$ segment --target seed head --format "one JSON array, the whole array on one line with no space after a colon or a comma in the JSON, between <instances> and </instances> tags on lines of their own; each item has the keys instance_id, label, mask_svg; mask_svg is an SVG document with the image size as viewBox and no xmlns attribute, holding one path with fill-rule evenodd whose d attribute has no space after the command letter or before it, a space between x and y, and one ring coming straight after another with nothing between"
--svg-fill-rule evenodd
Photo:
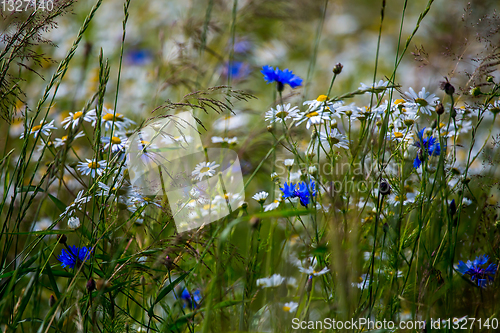
<instances>
[{"instance_id":1,"label":"seed head","mask_svg":"<svg viewBox=\"0 0 500 333\"><path fill-rule=\"evenodd\" d=\"M337 63L334 67L333 69L333 73L337 75L341 73L343 68L343 65L341 63Z\"/></svg>"},{"instance_id":2,"label":"seed head","mask_svg":"<svg viewBox=\"0 0 500 333\"><path fill-rule=\"evenodd\" d=\"M92 278L90 278L87 283L86 286L87 291L90 293L94 290L96 289L96 283L94 279Z\"/></svg>"},{"instance_id":3,"label":"seed head","mask_svg":"<svg viewBox=\"0 0 500 333\"><path fill-rule=\"evenodd\" d=\"M440 82L440 88L445 91L445 93L451 96L454 94L455 90L454 86L450 83L447 77L445 77L445 81Z\"/></svg>"},{"instance_id":4,"label":"seed head","mask_svg":"<svg viewBox=\"0 0 500 333\"><path fill-rule=\"evenodd\" d=\"M382 179L379 186L379 190L381 194L385 196L386 195L390 194L391 190L390 184L384 179Z\"/></svg>"},{"instance_id":5,"label":"seed head","mask_svg":"<svg viewBox=\"0 0 500 333\"><path fill-rule=\"evenodd\" d=\"M436 112L438 115L442 115L444 112L444 107L442 103L440 102L436 107Z\"/></svg>"},{"instance_id":6,"label":"seed head","mask_svg":"<svg viewBox=\"0 0 500 333\"><path fill-rule=\"evenodd\" d=\"M66 244L67 240L67 236L65 234L61 234L59 237L58 243L59 242L61 244Z\"/></svg>"},{"instance_id":7,"label":"seed head","mask_svg":"<svg viewBox=\"0 0 500 333\"><path fill-rule=\"evenodd\" d=\"M55 305L56 301L55 297L53 296L55 295L51 295L49 299L49 306L52 307Z\"/></svg>"},{"instance_id":8,"label":"seed head","mask_svg":"<svg viewBox=\"0 0 500 333\"><path fill-rule=\"evenodd\" d=\"M482 93L480 87L476 87L478 86L474 87L470 89L470 93L472 97L477 97L481 95L482 95Z\"/></svg>"}]
</instances>

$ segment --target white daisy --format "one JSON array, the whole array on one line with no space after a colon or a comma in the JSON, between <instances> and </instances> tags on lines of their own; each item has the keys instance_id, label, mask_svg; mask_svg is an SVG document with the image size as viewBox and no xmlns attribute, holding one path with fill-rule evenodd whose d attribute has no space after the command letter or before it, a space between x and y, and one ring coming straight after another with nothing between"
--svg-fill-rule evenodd
<instances>
[{"instance_id":1,"label":"white daisy","mask_svg":"<svg viewBox=\"0 0 500 333\"><path fill-rule=\"evenodd\" d=\"M370 282L370 276L367 274L362 274L358 281L360 282L356 283L352 283L352 286L355 286L360 289L366 289L368 286Z\"/></svg>"},{"instance_id":2,"label":"white daisy","mask_svg":"<svg viewBox=\"0 0 500 333\"><path fill-rule=\"evenodd\" d=\"M496 115L497 114L500 112L500 99L493 102L489 102L491 103L488 105L488 110L494 114Z\"/></svg>"},{"instance_id":3,"label":"white daisy","mask_svg":"<svg viewBox=\"0 0 500 333\"><path fill-rule=\"evenodd\" d=\"M56 138L54 143L54 147L58 148L59 147L64 146L68 138L68 136L66 135L61 138ZM76 139L80 137L83 137L84 135L83 131L76 134L73 139Z\"/></svg>"},{"instance_id":4,"label":"white daisy","mask_svg":"<svg viewBox=\"0 0 500 333\"><path fill-rule=\"evenodd\" d=\"M360 83L360 87L358 89L366 92L370 92L379 93L385 90L385 88L386 90L389 83L389 81L385 81L381 80L379 82L374 84L369 85L363 84L365 83Z\"/></svg>"},{"instance_id":5,"label":"white daisy","mask_svg":"<svg viewBox=\"0 0 500 333\"><path fill-rule=\"evenodd\" d=\"M136 123L131 120L125 117L124 115L119 113L115 113L113 109L109 109L103 106L102 118L100 123L104 125L106 130L110 130L113 123L116 129L121 130L125 129L131 125ZM92 118L92 124L94 127L97 123L97 114L95 109L88 111L87 115Z\"/></svg>"},{"instance_id":6,"label":"white daisy","mask_svg":"<svg viewBox=\"0 0 500 333\"><path fill-rule=\"evenodd\" d=\"M280 286L285 280L285 277L283 277L279 274L274 274L268 278L262 278L257 280L256 282L257 286L261 286L265 288L274 287Z\"/></svg>"},{"instance_id":7,"label":"white daisy","mask_svg":"<svg viewBox=\"0 0 500 333\"><path fill-rule=\"evenodd\" d=\"M34 226L33 230L36 231L44 231L48 229L52 224L54 222L50 219L48 218L44 218L35 223Z\"/></svg>"},{"instance_id":8,"label":"white daisy","mask_svg":"<svg viewBox=\"0 0 500 333\"><path fill-rule=\"evenodd\" d=\"M111 151L114 153L119 151L123 151L125 148L127 140L126 136L116 134L118 135L111 138L109 137L103 137L101 141L105 143L104 150L104 151L108 151L109 149L110 144L111 146Z\"/></svg>"},{"instance_id":9,"label":"white daisy","mask_svg":"<svg viewBox=\"0 0 500 333\"><path fill-rule=\"evenodd\" d=\"M101 176L106 166L106 160L98 161L87 159L86 159L86 162L79 162L78 165L78 170L84 175L91 175L91 177L95 177L97 175Z\"/></svg>"},{"instance_id":10,"label":"white daisy","mask_svg":"<svg viewBox=\"0 0 500 333\"><path fill-rule=\"evenodd\" d=\"M40 152L46 147L50 147L55 146L54 142L50 140L49 140L45 142L42 139L42 141L37 147L37 151ZM57 142L57 139L56 140Z\"/></svg>"},{"instance_id":11,"label":"white daisy","mask_svg":"<svg viewBox=\"0 0 500 333\"><path fill-rule=\"evenodd\" d=\"M398 130L391 131L387 136L390 140L395 140L399 142L403 141L407 142L411 140L411 135L408 135L408 129L398 131Z\"/></svg>"},{"instance_id":12,"label":"white daisy","mask_svg":"<svg viewBox=\"0 0 500 333\"><path fill-rule=\"evenodd\" d=\"M286 312L290 312L290 313L295 311L298 307L298 303L294 302L288 302L284 304L282 309Z\"/></svg>"},{"instance_id":13,"label":"white daisy","mask_svg":"<svg viewBox=\"0 0 500 333\"><path fill-rule=\"evenodd\" d=\"M295 161L294 159L286 159L284 160L284 164L286 167L290 167L289 168L293 166Z\"/></svg>"},{"instance_id":14,"label":"white daisy","mask_svg":"<svg viewBox=\"0 0 500 333\"><path fill-rule=\"evenodd\" d=\"M189 195L192 199L196 199L195 200L199 198L201 194L199 190L194 187L189 191Z\"/></svg>"},{"instance_id":15,"label":"white daisy","mask_svg":"<svg viewBox=\"0 0 500 333\"><path fill-rule=\"evenodd\" d=\"M219 206L223 204L225 208L228 203L229 203L231 207L235 208L240 206L243 202L243 197L241 193L234 193L228 192L223 195L224 196L218 195L215 196L212 201L212 205Z\"/></svg>"},{"instance_id":16,"label":"white daisy","mask_svg":"<svg viewBox=\"0 0 500 333\"><path fill-rule=\"evenodd\" d=\"M21 117L14 117L14 119L12 119L9 129L9 135L13 137L17 137L21 135L23 133L24 129L24 119Z\"/></svg>"},{"instance_id":17,"label":"white daisy","mask_svg":"<svg viewBox=\"0 0 500 333\"><path fill-rule=\"evenodd\" d=\"M257 201L261 204L263 204L267 198L269 194L267 193L269 192L262 191L257 193L256 193L252 198Z\"/></svg>"},{"instance_id":18,"label":"white daisy","mask_svg":"<svg viewBox=\"0 0 500 333\"><path fill-rule=\"evenodd\" d=\"M237 137L230 138L226 137L223 138L223 137L214 136L211 139L213 144L214 143L219 143L236 144L237 142Z\"/></svg>"},{"instance_id":19,"label":"white daisy","mask_svg":"<svg viewBox=\"0 0 500 333\"><path fill-rule=\"evenodd\" d=\"M249 115L241 113L236 112L238 113L229 116L223 117L214 122L213 126L217 131L232 130L236 129L242 126L247 126L249 122Z\"/></svg>"},{"instance_id":20,"label":"white daisy","mask_svg":"<svg viewBox=\"0 0 500 333\"><path fill-rule=\"evenodd\" d=\"M129 191L128 199L128 203L129 205L127 209L132 212L136 212L136 204L140 207L146 206L151 204L159 208L162 208L162 206L156 202L152 198L145 196L141 193L135 190L130 190L132 191Z\"/></svg>"},{"instance_id":21,"label":"white daisy","mask_svg":"<svg viewBox=\"0 0 500 333\"><path fill-rule=\"evenodd\" d=\"M33 229L35 231L42 231L49 230L50 226L54 223L53 222L51 219L47 218L44 218L34 224ZM45 237L49 238L53 238L58 235L54 234L49 234L42 237L46 238ZM50 230L57 230L59 229L57 225L56 225Z\"/></svg>"},{"instance_id":22,"label":"white daisy","mask_svg":"<svg viewBox=\"0 0 500 333\"><path fill-rule=\"evenodd\" d=\"M436 106L439 99L435 94L431 94L425 90L424 86L421 91L417 94L411 86L408 92L405 93L406 100L413 103L405 105L410 109L412 108L425 114L431 115L431 111L434 111Z\"/></svg>"},{"instance_id":23,"label":"white daisy","mask_svg":"<svg viewBox=\"0 0 500 333\"><path fill-rule=\"evenodd\" d=\"M308 174L312 175L316 175L316 174L318 170L316 166L314 165L310 166L308 168Z\"/></svg>"},{"instance_id":24,"label":"white daisy","mask_svg":"<svg viewBox=\"0 0 500 333\"><path fill-rule=\"evenodd\" d=\"M333 103L331 101L327 101L327 96L325 95L321 95L315 100L304 101L303 105L308 105L308 109L307 112L309 112L316 111L320 113L324 111L330 112L334 114L337 108L343 105L343 102L339 102Z\"/></svg>"},{"instance_id":25,"label":"white daisy","mask_svg":"<svg viewBox=\"0 0 500 333\"><path fill-rule=\"evenodd\" d=\"M306 126L307 130L308 129L313 125L317 125L321 124L326 120L331 120L329 112L324 112L326 111L321 112L313 111L307 112L309 111L304 111L306 112L300 112L295 118L296 122L297 120L296 126L298 126L304 122L305 121L307 121Z\"/></svg>"},{"instance_id":26,"label":"white daisy","mask_svg":"<svg viewBox=\"0 0 500 333\"><path fill-rule=\"evenodd\" d=\"M75 199L71 204L67 206L65 211L59 215L62 217L75 210L76 209L80 209L83 204L87 203L91 200L91 196L85 197L83 196L84 190L81 190L77 195Z\"/></svg>"},{"instance_id":27,"label":"white daisy","mask_svg":"<svg viewBox=\"0 0 500 333\"><path fill-rule=\"evenodd\" d=\"M419 117L416 113L403 111L399 116L400 120L404 123L405 126L410 127L414 125L418 119ZM405 110L404 107L403 110Z\"/></svg>"},{"instance_id":28,"label":"white daisy","mask_svg":"<svg viewBox=\"0 0 500 333\"><path fill-rule=\"evenodd\" d=\"M266 112L265 116L265 120L271 122L269 123L278 122L286 121L284 120L295 118L297 115L299 110L295 105L292 109L290 103L289 103L285 105L278 105L276 106L276 110L272 108L271 109L271 110Z\"/></svg>"},{"instance_id":29,"label":"white daisy","mask_svg":"<svg viewBox=\"0 0 500 333\"><path fill-rule=\"evenodd\" d=\"M327 273L328 271L329 273L329 269L325 267L321 271L317 271L311 266L306 268L301 266L302 267L298 267L299 271L308 275L317 276L319 276Z\"/></svg>"},{"instance_id":30,"label":"white daisy","mask_svg":"<svg viewBox=\"0 0 500 333\"><path fill-rule=\"evenodd\" d=\"M89 123L94 121L94 119L91 115L85 114L81 111L76 111L78 112L69 112L69 116L64 119L61 124L64 126L64 129L68 129L71 126L72 129L75 129L79 124L82 120L89 122Z\"/></svg>"},{"instance_id":31,"label":"white daisy","mask_svg":"<svg viewBox=\"0 0 500 333\"><path fill-rule=\"evenodd\" d=\"M97 194L95 195L107 197L110 201L114 201L115 196L119 196L117 202L127 204L125 194L128 194L129 188L129 186L122 185L124 184L118 180L115 184L115 186L111 188L111 187L101 182L98 182L98 186L100 189L100 191L95 193Z\"/></svg>"},{"instance_id":32,"label":"white daisy","mask_svg":"<svg viewBox=\"0 0 500 333\"><path fill-rule=\"evenodd\" d=\"M77 217L70 217L68 220L67 224L70 229L75 229L79 228L81 224L79 218Z\"/></svg>"},{"instance_id":33,"label":"white daisy","mask_svg":"<svg viewBox=\"0 0 500 333\"><path fill-rule=\"evenodd\" d=\"M338 113L347 117L351 120L351 119L354 120L361 116L364 111L362 108L356 106L355 103L351 103L351 104L338 107L336 110Z\"/></svg>"},{"instance_id":34,"label":"white daisy","mask_svg":"<svg viewBox=\"0 0 500 333\"><path fill-rule=\"evenodd\" d=\"M177 145L181 147L184 147L185 143L187 145L193 141L192 137L188 135L176 135L178 136L171 135L162 131L160 134L162 136L161 141L163 143L167 145Z\"/></svg>"},{"instance_id":35,"label":"white daisy","mask_svg":"<svg viewBox=\"0 0 500 333\"><path fill-rule=\"evenodd\" d=\"M273 210L279 207L280 203L281 203L281 199L276 199L271 203L263 207L265 212Z\"/></svg>"},{"instance_id":36,"label":"white daisy","mask_svg":"<svg viewBox=\"0 0 500 333\"><path fill-rule=\"evenodd\" d=\"M340 133L338 129L336 128L332 128L334 129L330 129L328 133L322 132L321 131L319 137L323 146L327 146L328 147L333 148L333 146L340 148L349 149L349 143L346 136Z\"/></svg>"},{"instance_id":37,"label":"white daisy","mask_svg":"<svg viewBox=\"0 0 500 333\"><path fill-rule=\"evenodd\" d=\"M192 177L193 176L200 181L202 180L204 176L211 177L215 174L215 169L221 165L214 163L216 162L202 162L197 165L192 173Z\"/></svg>"},{"instance_id":38,"label":"white daisy","mask_svg":"<svg viewBox=\"0 0 500 333\"><path fill-rule=\"evenodd\" d=\"M40 133L46 136L50 135L52 129L53 130L58 128L54 126L54 120L48 123L41 120L39 125L33 126L29 134L33 134L34 138L35 137ZM24 139L24 132L20 135L20 139Z\"/></svg>"}]
</instances>

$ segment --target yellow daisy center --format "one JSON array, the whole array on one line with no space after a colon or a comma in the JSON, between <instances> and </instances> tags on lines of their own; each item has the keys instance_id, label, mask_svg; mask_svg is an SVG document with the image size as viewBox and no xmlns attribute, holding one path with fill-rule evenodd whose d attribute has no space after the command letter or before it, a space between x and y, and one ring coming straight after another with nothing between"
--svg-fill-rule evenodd
<instances>
[{"instance_id":1,"label":"yellow daisy center","mask_svg":"<svg viewBox=\"0 0 500 333\"><path fill-rule=\"evenodd\" d=\"M37 125L33 127L32 128L31 132L33 133L39 130L40 130L43 125Z\"/></svg>"},{"instance_id":2,"label":"yellow daisy center","mask_svg":"<svg viewBox=\"0 0 500 333\"><path fill-rule=\"evenodd\" d=\"M404 135L400 132L394 132L395 139L396 138L402 138L403 136Z\"/></svg>"},{"instance_id":3,"label":"yellow daisy center","mask_svg":"<svg viewBox=\"0 0 500 333\"><path fill-rule=\"evenodd\" d=\"M405 102L404 99L396 99L394 103L396 105L401 104Z\"/></svg>"},{"instance_id":4,"label":"yellow daisy center","mask_svg":"<svg viewBox=\"0 0 500 333\"><path fill-rule=\"evenodd\" d=\"M406 195L401 195L403 196L396 195L395 197L395 201L400 201L402 197L403 201L407 199Z\"/></svg>"},{"instance_id":5,"label":"yellow daisy center","mask_svg":"<svg viewBox=\"0 0 500 333\"><path fill-rule=\"evenodd\" d=\"M425 107L426 105L427 107L428 103L425 99L420 98L416 98L418 99L415 99L415 102L420 105Z\"/></svg>"},{"instance_id":6,"label":"yellow daisy center","mask_svg":"<svg viewBox=\"0 0 500 333\"><path fill-rule=\"evenodd\" d=\"M123 115L116 113L116 114L115 118L112 113L109 113L105 115L104 114L103 119L106 121L122 121L123 119Z\"/></svg>"},{"instance_id":7,"label":"yellow daisy center","mask_svg":"<svg viewBox=\"0 0 500 333\"><path fill-rule=\"evenodd\" d=\"M312 112L311 112L307 114L306 113L306 117L310 118L316 116L320 115L317 113L319 112L314 111Z\"/></svg>"},{"instance_id":8,"label":"yellow daisy center","mask_svg":"<svg viewBox=\"0 0 500 333\"><path fill-rule=\"evenodd\" d=\"M208 167L204 167L200 169L200 173L205 173L209 171L211 169Z\"/></svg>"},{"instance_id":9,"label":"yellow daisy center","mask_svg":"<svg viewBox=\"0 0 500 333\"><path fill-rule=\"evenodd\" d=\"M281 111L277 113L276 112L276 117L283 119L287 117L286 116L288 115L288 112L284 111Z\"/></svg>"},{"instance_id":10,"label":"yellow daisy center","mask_svg":"<svg viewBox=\"0 0 500 333\"><path fill-rule=\"evenodd\" d=\"M334 137L329 137L328 141L332 144L336 144L340 142L340 140L338 138Z\"/></svg>"},{"instance_id":11,"label":"yellow daisy center","mask_svg":"<svg viewBox=\"0 0 500 333\"><path fill-rule=\"evenodd\" d=\"M287 312L288 312L292 309L288 306L283 306L283 310Z\"/></svg>"},{"instance_id":12,"label":"yellow daisy center","mask_svg":"<svg viewBox=\"0 0 500 333\"><path fill-rule=\"evenodd\" d=\"M110 141L111 141L112 144L121 144L121 142L122 142L120 138L116 137L112 137Z\"/></svg>"},{"instance_id":13,"label":"yellow daisy center","mask_svg":"<svg viewBox=\"0 0 500 333\"><path fill-rule=\"evenodd\" d=\"M79 112L74 113L73 118L73 120L75 120L79 118L83 115L83 112L77 111Z\"/></svg>"},{"instance_id":14,"label":"yellow daisy center","mask_svg":"<svg viewBox=\"0 0 500 333\"><path fill-rule=\"evenodd\" d=\"M327 96L325 95L319 95L317 99L318 102L324 102L327 98Z\"/></svg>"},{"instance_id":15,"label":"yellow daisy center","mask_svg":"<svg viewBox=\"0 0 500 333\"><path fill-rule=\"evenodd\" d=\"M207 204L203 206L203 210L209 210L211 207L211 205L209 204Z\"/></svg>"},{"instance_id":16,"label":"yellow daisy center","mask_svg":"<svg viewBox=\"0 0 500 333\"><path fill-rule=\"evenodd\" d=\"M414 124L414 120L412 119L405 119L404 121L405 125L410 126L412 126Z\"/></svg>"},{"instance_id":17,"label":"yellow daisy center","mask_svg":"<svg viewBox=\"0 0 500 333\"><path fill-rule=\"evenodd\" d=\"M92 169L96 169L100 167L99 163L95 162L90 162L89 164L88 162L88 167Z\"/></svg>"},{"instance_id":18,"label":"yellow daisy center","mask_svg":"<svg viewBox=\"0 0 500 333\"><path fill-rule=\"evenodd\" d=\"M63 136L61 139L62 141L66 141L68 137L67 135Z\"/></svg>"}]
</instances>

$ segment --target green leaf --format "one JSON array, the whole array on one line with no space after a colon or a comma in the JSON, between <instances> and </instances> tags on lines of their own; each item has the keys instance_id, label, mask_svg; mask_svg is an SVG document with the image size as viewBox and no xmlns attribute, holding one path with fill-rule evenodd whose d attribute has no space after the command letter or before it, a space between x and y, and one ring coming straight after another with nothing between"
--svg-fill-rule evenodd
<instances>
[{"instance_id":1,"label":"green leaf","mask_svg":"<svg viewBox=\"0 0 500 333\"><path fill-rule=\"evenodd\" d=\"M64 212L66 209L66 205L63 203L58 199L52 195L48 193L47 193L49 197L54 203L58 209L62 212Z\"/></svg>"},{"instance_id":2,"label":"green leaf","mask_svg":"<svg viewBox=\"0 0 500 333\"><path fill-rule=\"evenodd\" d=\"M152 316L154 312L153 311L155 305L159 302L169 293L174 289L176 285L182 281L189 275L190 271L184 273L170 284L162 288L159 293L155 300L151 306L148 312L149 316Z\"/></svg>"},{"instance_id":3,"label":"green leaf","mask_svg":"<svg viewBox=\"0 0 500 333\"><path fill-rule=\"evenodd\" d=\"M36 193L41 192L45 192L43 189L38 186L30 185L26 186L23 186L19 188L18 187L18 192L34 192ZM57 198L49 193L47 193L47 194L51 200L61 212L65 211L66 207L67 206L63 203Z\"/></svg>"},{"instance_id":4,"label":"green leaf","mask_svg":"<svg viewBox=\"0 0 500 333\"><path fill-rule=\"evenodd\" d=\"M39 277L39 272L37 269L37 271L32 277L28 284L25 288L25 290L21 298L20 304L18 308L16 317L13 322L15 327L17 327L18 322L20 321L25 310L30 300L35 286L36 286L35 281L37 281Z\"/></svg>"},{"instance_id":5,"label":"green leaf","mask_svg":"<svg viewBox=\"0 0 500 333\"><path fill-rule=\"evenodd\" d=\"M57 299L61 298L60 297L60 292L56 283L55 278L50 265L46 265L44 271L42 272L46 273L49 278L50 283Z\"/></svg>"}]
</instances>

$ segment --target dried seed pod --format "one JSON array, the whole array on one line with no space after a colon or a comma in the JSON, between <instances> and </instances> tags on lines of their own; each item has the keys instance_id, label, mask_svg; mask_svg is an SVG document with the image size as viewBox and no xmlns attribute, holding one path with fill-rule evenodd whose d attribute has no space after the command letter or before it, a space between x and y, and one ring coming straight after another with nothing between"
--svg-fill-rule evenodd
<instances>
[{"instance_id":1,"label":"dried seed pod","mask_svg":"<svg viewBox=\"0 0 500 333\"><path fill-rule=\"evenodd\" d=\"M379 187L379 192L383 195L389 195L391 192L391 188L389 183L384 179L382 180L381 181Z\"/></svg>"}]
</instances>

